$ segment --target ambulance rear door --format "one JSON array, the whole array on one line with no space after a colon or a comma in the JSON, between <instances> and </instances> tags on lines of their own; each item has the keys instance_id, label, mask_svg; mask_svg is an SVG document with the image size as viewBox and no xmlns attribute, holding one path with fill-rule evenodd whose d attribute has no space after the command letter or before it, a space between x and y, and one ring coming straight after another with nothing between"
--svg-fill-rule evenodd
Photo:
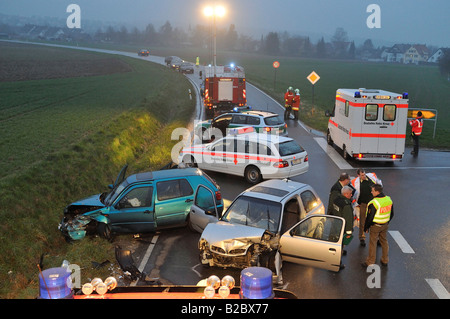
<instances>
[{"instance_id":1,"label":"ambulance rear door","mask_svg":"<svg viewBox=\"0 0 450 319\"><path fill-rule=\"evenodd\" d=\"M377 103L379 101L373 101L371 100L366 102L364 106L363 119L360 132L352 132L352 138L360 137L360 148L358 153L378 153L379 147L380 121L379 123L380 114L382 111Z\"/></svg>"},{"instance_id":2,"label":"ambulance rear door","mask_svg":"<svg viewBox=\"0 0 450 319\"><path fill-rule=\"evenodd\" d=\"M399 135L398 129L399 127L397 117L397 105L392 102L394 101L386 101L385 100L386 104L380 104L379 109L379 119L380 123L379 126L378 153L381 154L396 154L397 144Z\"/></svg>"}]
</instances>

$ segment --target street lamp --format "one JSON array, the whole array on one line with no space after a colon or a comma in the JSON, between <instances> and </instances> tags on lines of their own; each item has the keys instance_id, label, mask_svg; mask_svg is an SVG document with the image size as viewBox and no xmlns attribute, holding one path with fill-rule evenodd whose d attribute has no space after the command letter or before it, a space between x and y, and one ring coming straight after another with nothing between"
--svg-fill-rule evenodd
<instances>
[{"instance_id":1,"label":"street lamp","mask_svg":"<svg viewBox=\"0 0 450 319\"><path fill-rule=\"evenodd\" d=\"M214 78L216 75L216 25L216 17L224 17L226 13L225 7L221 6L206 6L203 11L204 15L208 17L212 17L213 19L214 37L213 35L214 41L214 45L213 43L214 49L213 59L214 69Z\"/></svg>"}]
</instances>

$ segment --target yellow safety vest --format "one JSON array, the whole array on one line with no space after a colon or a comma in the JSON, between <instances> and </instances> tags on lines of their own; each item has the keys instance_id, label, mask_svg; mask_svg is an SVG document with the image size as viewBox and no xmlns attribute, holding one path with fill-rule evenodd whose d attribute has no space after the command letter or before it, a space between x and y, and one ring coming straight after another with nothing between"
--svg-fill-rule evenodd
<instances>
[{"instance_id":1,"label":"yellow safety vest","mask_svg":"<svg viewBox=\"0 0 450 319\"><path fill-rule=\"evenodd\" d=\"M379 224L384 224L389 222L392 209L393 202L389 196L384 196L386 197L377 197L371 200L367 205L368 208L372 203L376 209L376 211L375 215L373 219L373 222Z\"/></svg>"}]
</instances>

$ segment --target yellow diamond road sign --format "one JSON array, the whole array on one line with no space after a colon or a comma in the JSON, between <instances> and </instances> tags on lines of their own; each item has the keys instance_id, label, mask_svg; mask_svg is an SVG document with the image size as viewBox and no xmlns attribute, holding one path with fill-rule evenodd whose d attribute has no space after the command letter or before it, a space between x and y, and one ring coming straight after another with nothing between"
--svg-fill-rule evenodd
<instances>
[{"instance_id":1,"label":"yellow diamond road sign","mask_svg":"<svg viewBox=\"0 0 450 319\"><path fill-rule=\"evenodd\" d=\"M320 77L317 73L313 71L313 72L310 73L307 77L307 78L311 83L312 84L314 85L320 78Z\"/></svg>"}]
</instances>

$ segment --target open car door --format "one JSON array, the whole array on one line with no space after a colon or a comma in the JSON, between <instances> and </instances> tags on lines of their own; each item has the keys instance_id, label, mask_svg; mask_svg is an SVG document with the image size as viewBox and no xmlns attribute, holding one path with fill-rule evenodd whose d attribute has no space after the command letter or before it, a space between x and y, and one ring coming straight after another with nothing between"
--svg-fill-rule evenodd
<instances>
[{"instance_id":1,"label":"open car door","mask_svg":"<svg viewBox=\"0 0 450 319\"><path fill-rule=\"evenodd\" d=\"M114 184L109 185L110 190L111 189L114 189L120 184L124 181L126 172L128 167L128 164L125 164L122 168L117 177L114 183Z\"/></svg>"},{"instance_id":2,"label":"open car door","mask_svg":"<svg viewBox=\"0 0 450 319\"><path fill-rule=\"evenodd\" d=\"M329 215L311 215L298 223L280 237L280 251L283 261L286 261L295 263L324 269L337 272L340 268L342 252L345 221L343 218Z\"/></svg>"},{"instance_id":3,"label":"open car door","mask_svg":"<svg viewBox=\"0 0 450 319\"><path fill-rule=\"evenodd\" d=\"M203 185L199 185L197 188L194 199L194 202L191 206L189 216L189 227L192 229L202 233L207 224L214 222L217 222L220 217L218 213L216 200L214 192L207 187Z\"/></svg>"}]
</instances>

